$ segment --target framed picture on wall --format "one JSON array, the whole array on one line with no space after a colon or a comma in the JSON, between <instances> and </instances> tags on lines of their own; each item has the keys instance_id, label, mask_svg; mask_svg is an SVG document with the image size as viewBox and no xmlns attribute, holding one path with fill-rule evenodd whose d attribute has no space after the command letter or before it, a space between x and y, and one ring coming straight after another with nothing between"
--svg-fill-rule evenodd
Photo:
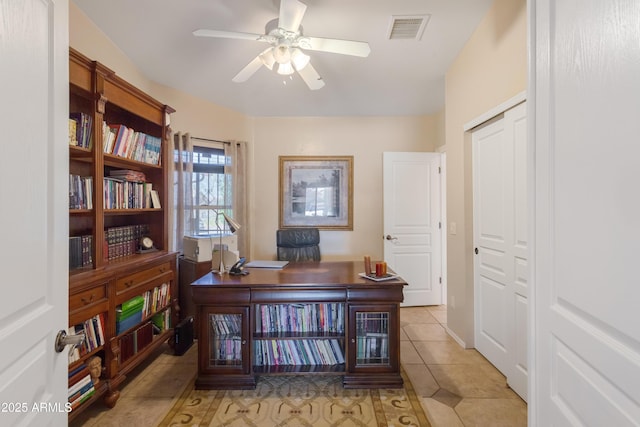
<instances>
[{"instance_id":1,"label":"framed picture on wall","mask_svg":"<svg viewBox=\"0 0 640 427\"><path fill-rule=\"evenodd\" d=\"M353 156L279 156L279 228L310 227L332 230L353 230Z\"/></svg>"}]
</instances>

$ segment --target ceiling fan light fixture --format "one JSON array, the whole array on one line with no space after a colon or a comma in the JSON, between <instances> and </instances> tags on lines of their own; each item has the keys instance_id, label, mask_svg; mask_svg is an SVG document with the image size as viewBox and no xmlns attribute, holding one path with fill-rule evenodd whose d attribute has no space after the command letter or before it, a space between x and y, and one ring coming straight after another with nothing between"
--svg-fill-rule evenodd
<instances>
[{"instance_id":1,"label":"ceiling fan light fixture","mask_svg":"<svg viewBox=\"0 0 640 427\"><path fill-rule=\"evenodd\" d=\"M266 67L270 70L273 70L273 67L276 61L273 52L273 48L271 48L259 55L260 59L265 67Z\"/></svg>"},{"instance_id":2,"label":"ceiling fan light fixture","mask_svg":"<svg viewBox=\"0 0 640 427\"><path fill-rule=\"evenodd\" d=\"M291 54L290 50L288 46L284 44L279 44L273 48L273 54L275 61L281 64L290 63L291 59Z\"/></svg>"},{"instance_id":3,"label":"ceiling fan light fixture","mask_svg":"<svg viewBox=\"0 0 640 427\"><path fill-rule=\"evenodd\" d=\"M294 73L294 69L291 63L289 62L287 63L280 63L278 66L277 73L281 75L290 75Z\"/></svg>"},{"instance_id":4,"label":"ceiling fan light fixture","mask_svg":"<svg viewBox=\"0 0 640 427\"><path fill-rule=\"evenodd\" d=\"M295 70L299 71L303 69L308 65L310 61L310 57L297 48L293 48L291 55L291 61L295 69Z\"/></svg>"}]
</instances>

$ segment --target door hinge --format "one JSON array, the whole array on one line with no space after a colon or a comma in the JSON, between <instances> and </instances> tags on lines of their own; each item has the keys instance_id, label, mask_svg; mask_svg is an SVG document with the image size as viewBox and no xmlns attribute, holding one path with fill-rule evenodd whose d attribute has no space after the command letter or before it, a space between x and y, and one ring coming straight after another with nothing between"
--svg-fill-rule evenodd
<instances>
[{"instance_id":1,"label":"door hinge","mask_svg":"<svg viewBox=\"0 0 640 427\"><path fill-rule=\"evenodd\" d=\"M441 174L441 168L439 165L438 169L438 173Z\"/></svg>"},{"instance_id":2,"label":"door hinge","mask_svg":"<svg viewBox=\"0 0 640 427\"><path fill-rule=\"evenodd\" d=\"M437 228L442 229L442 224L443 223L439 222L439 227Z\"/></svg>"},{"instance_id":3,"label":"door hinge","mask_svg":"<svg viewBox=\"0 0 640 427\"><path fill-rule=\"evenodd\" d=\"M442 277L439 277L439 283L442 284Z\"/></svg>"}]
</instances>

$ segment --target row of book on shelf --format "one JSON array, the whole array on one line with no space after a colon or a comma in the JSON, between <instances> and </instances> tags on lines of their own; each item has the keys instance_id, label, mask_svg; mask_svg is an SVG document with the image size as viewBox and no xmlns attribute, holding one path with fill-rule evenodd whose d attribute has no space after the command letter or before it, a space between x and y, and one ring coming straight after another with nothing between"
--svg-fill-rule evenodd
<instances>
[{"instance_id":1,"label":"row of book on shelf","mask_svg":"<svg viewBox=\"0 0 640 427\"><path fill-rule=\"evenodd\" d=\"M136 354L141 351L153 342L153 337L160 334L171 327L171 308L154 315L149 322L146 322L134 330L125 334L120 337L120 352L119 359L120 363L124 363Z\"/></svg>"},{"instance_id":2,"label":"row of book on shelf","mask_svg":"<svg viewBox=\"0 0 640 427\"><path fill-rule=\"evenodd\" d=\"M122 124L109 124L103 120L102 131L103 151L105 153L153 165L161 165L161 148L162 142L161 138L141 132L135 130ZM89 114L82 112L71 112L69 119L69 145L89 149L93 147L93 117Z\"/></svg>"},{"instance_id":3,"label":"row of book on shelf","mask_svg":"<svg viewBox=\"0 0 640 427\"><path fill-rule=\"evenodd\" d=\"M105 209L132 209L161 208L158 190L153 189L153 184L146 181L144 173L128 170L111 170L108 177L103 177L103 200ZM93 177L69 174L69 209L93 209Z\"/></svg>"},{"instance_id":4,"label":"row of book on shelf","mask_svg":"<svg viewBox=\"0 0 640 427\"><path fill-rule=\"evenodd\" d=\"M112 209L132 209L161 208L160 200L158 191L153 189L153 184L149 182L135 182L112 177L104 177L104 208L109 210Z\"/></svg>"},{"instance_id":5,"label":"row of book on shelf","mask_svg":"<svg viewBox=\"0 0 640 427\"><path fill-rule=\"evenodd\" d=\"M171 299L169 283L164 283L156 287L126 301L116 307L116 334L119 334L134 326L150 316L168 305ZM158 317L154 316L155 321L159 321ZM159 323L158 327L163 326Z\"/></svg>"},{"instance_id":6,"label":"row of book on shelf","mask_svg":"<svg viewBox=\"0 0 640 427\"><path fill-rule=\"evenodd\" d=\"M104 252L104 259L108 261L132 255L138 251L138 243L141 237L148 234L149 230L148 224L137 224L132 225L107 228L105 233ZM89 234L78 236L69 236L69 269L75 269L93 265L93 236Z\"/></svg>"},{"instance_id":7,"label":"row of book on shelf","mask_svg":"<svg viewBox=\"0 0 640 427\"><path fill-rule=\"evenodd\" d=\"M93 209L93 178L90 176L82 176L74 174L69 174L69 209Z\"/></svg>"},{"instance_id":8,"label":"row of book on shelf","mask_svg":"<svg viewBox=\"0 0 640 427\"><path fill-rule=\"evenodd\" d=\"M211 341L211 362L213 365L228 364L226 363L219 363L222 361L237 362L242 360L242 353L243 349L241 335L218 335Z\"/></svg>"},{"instance_id":9,"label":"row of book on shelf","mask_svg":"<svg viewBox=\"0 0 640 427\"><path fill-rule=\"evenodd\" d=\"M315 332L344 333L344 303L323 303L321 304L278 304L256 305L256 332L261 333L281 332L285 331L290 332Z\"/></svg>"},{"instance_id":10,"label":"row of book on shelf","mask_svg":"<svg viewBox=\"0 0 640 427\"><path fill-rule=\"evenodd\" d=\"M389 313L385 312L368 312L364 313L357 313L356 320L356 335L364 335L368 333L388 333L389 329Z\"/></svg>"},{"instance_id":11,"label":"row of book on shelf","mask_svg":"<svg viewBox=\"0 0 640 427\"><path fill-rule=\"evenodd\" d=\"M136 224L124 226L112 227L106 229L104 247L104 259L108 261L128 256L135 254L138 249L138 243L141 238L149 233L149 228L148 224Z\"/></svg>"},{"instance_id":12,"label":"row of book on shelf","mask_svg":"<svg viewBox=\"0 0 640 427\"><path fill-rule=\"evenodd\" d=\"M377 333L367 333L369 334L358 336L356 338L356 358L359 363L371 363L376 364L388 361L389 357L389 349L388 345L389 341L387 334Z\"/></svg>"},{"instance_id":13,"label":"row of book on shelf","mask_svg":"<svg viewBox=\"0 0 640 427\"><path fill-rule=\"evenodd\" d=\"M254 365L261 366L300 365L333 365L345 363L343 350L338 339L306 339L284 340L256 340L254 343Z\"/></svg>"},{"instance_id":14,"label":"row of book on shelf","mask_svg":"<svg viewBox=\"0 0 640 427\"><path fill-rule=\"evenodd\" d=\"M92 251L93 235L83 235L81 236L69 236L69 269L76 269L91 266L93 263L93 256Z\"/></svg>"},{"instance_id":15,"label":"row of book on shelf","mask_svg":"<svg viewBox=\"0 0 640 427\"><path fill-rule=\"evenodd\" d=\"M121 157L137 161L155 165L160 165L161 161L161 138L143 133L135 130L122 124L109 124L103 120L102 134L103 142L103 151L108 154L112 154Z\"/></svg>"},{"instance_id":16,"label":"row of book on shelf","mask_svg":"<svg viewBox=\"0 0 640 427\"><path fill-rule=\"evenodd\" d=\"M143 302L142 316L145 318L162 308L168 305L171 299L169 283L164 283L151 290L147 291L143 294L144 304Z\"/></svg>"},{"instance_id":17,"label":"row of book on shelf","mask_svg":"<svg viewBox=\"0 0 640 427\"><path fill-rule=\"evenodd\" d=\"M69 352L69 364L81 359L85 355L105 344L105 320L104 313L101 313L87 320L82 323L71 326L67 330L68 335L78 335L84 332L85 336L84 341Z\"/></svg>"},{"instance_id":18,"label":"row of book on shelf","mask_svg":"<svg viewBox=\"0 0 640 427\"><path fill-rule=\"evenodd\" d=\"M71 112L69 120L69 145L84 148L91 149L92 145L92 127L93 119L91 115L81 112Z\"/></svg>"},{"instance_id":19,"label":"row of book on shelf","mask_svg":"<svg viewBox=\"0 0 640 427\"><path fill-rule=\"evenodd\" d=\"M88 368L84 363L82 363L74 369L69 371L68 376L68 401L72 411L74 410L90 398L95 394L95 387Z\"/></svg>"},{"instance_id":20,"label":"row of book on shelf","mask_svg":"<svg viewBox=\"0 0 640 427\"><path fill-rule=\"evenodd\" d=\"M210 314L211 327L216 337L232 337L241 336L242 316L235 314Z\"/></svg>"}]
</instances>

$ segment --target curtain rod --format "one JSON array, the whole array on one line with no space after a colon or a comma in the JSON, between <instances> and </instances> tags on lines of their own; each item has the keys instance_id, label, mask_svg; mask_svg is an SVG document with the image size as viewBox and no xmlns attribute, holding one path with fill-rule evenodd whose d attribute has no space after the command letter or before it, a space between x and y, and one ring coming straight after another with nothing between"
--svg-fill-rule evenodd
<instances>
[{"instance_id":1,"label":"curtain rod","mask_svg":"<svg viewBox=\"0 0 640 427\"><path fill-rule=\"evenodd\" d=\"M228 141L215 140L215 139L204 138L192 136L191 139L195 139L205 141L221 143L230 145L231 143Z\"/></svg>"}]
</instances>

